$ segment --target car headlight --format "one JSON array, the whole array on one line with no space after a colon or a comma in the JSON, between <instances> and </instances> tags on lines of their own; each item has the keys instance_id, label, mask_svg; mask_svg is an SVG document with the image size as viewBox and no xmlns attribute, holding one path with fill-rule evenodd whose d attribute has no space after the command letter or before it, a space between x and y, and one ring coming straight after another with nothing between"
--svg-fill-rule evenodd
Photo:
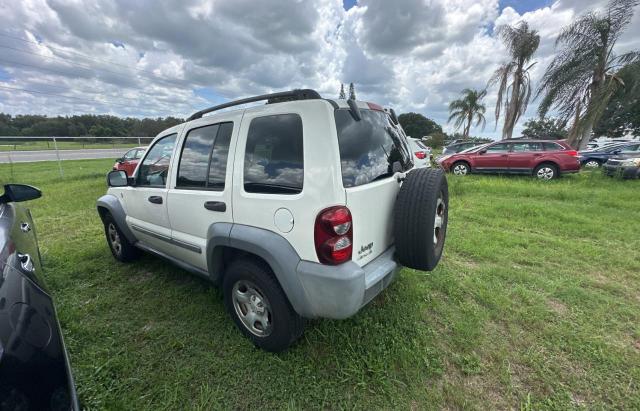
<instances>
[{"instance_id":1,"label":"car headlight","mask_svg":"<svg viewBox=\"0 0 640 411\"><path fill-rule=\"evenodd\" d=\"M635 158L627 159L621 162L621 166L626 167L640 167L640 156L639 158Z\"/></svg>"}]
</instances>

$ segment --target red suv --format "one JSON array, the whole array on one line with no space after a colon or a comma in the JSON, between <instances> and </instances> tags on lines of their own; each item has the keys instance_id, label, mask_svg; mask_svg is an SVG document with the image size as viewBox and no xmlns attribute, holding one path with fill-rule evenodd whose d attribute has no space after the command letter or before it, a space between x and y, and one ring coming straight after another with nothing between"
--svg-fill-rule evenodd
<instances>
[{"instance_id":1,"label":"red suv","mask_svg":"<svg viewBox=\"0 0 640 411\"><path fill-rule=\"evenodd\" d=\"M437 162L447 171L451 171L457 175L465 175L471 172L480 173L505 173L532 174L539 179L550 180L562 174L578 172L580 168L579 154L563 141L549 141L515 139L511 140L504 140L471 148L462 152L442 157Z\"/></svg>"},{"instance_id":2,"label":"red suv","mask_svg":"<svg viewBox=\"0 0 640 411\"><path fill-rule=\"evenodd\" d=\"M139 161L143 156L146 150L146 147L136 147L126 152L121 158L117 159L113 167L113 170L124 170L129 177L134 173Z\"/></svg>"}]
</instances>

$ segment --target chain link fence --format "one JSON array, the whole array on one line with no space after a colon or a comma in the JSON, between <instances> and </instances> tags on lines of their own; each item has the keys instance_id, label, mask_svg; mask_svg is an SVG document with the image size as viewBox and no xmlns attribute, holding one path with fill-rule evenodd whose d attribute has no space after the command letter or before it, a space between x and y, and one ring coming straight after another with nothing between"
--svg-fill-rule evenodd
<instances>
[{"instance_id":1,"label":"chain link fence","mask_svg":"<svg viewBox=\"0 0 640 411\"><path fill-rule=\"evenodd\" d=\"M37 162L48 161L57 163L57 170L60 176L64 176L63 161L67 160L116 158L120 157L130 148L148 145L154 137L41 137L19 136L0 136L0 164L8 164L11 169L14 163Z\"/></svg>"}]
</instances>

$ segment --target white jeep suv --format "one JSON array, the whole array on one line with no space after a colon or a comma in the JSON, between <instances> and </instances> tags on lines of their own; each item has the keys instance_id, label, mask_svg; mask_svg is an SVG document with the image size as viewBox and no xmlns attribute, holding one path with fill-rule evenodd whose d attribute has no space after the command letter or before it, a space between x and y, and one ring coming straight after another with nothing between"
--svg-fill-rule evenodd
<instances>
[{"instance_id":1,"label":"white jeep suv","mask_svg":"<svg viewBox=\"0 0 640 411\"><path fill-rule=\"evenodd\" d=\"M240 330L258 346L269 351L283 351L303 333L304 318L346 318L353 315L389 285L402 265L421 270L433 270L442 255L448 216L448 187L441 169L414 168L412 154L394 112L368 102L323 99L313 90L292 90L235 101L197 112L184 123L163 131L154 139L132 177L119 170L108 173L108 192L97 201L97 209L104 224L107 241L115 258L124 262L133 260L140 250L154 253L221 286L226 308ZM265 100L267 104L228 111L219 109Z\"/></svg>"}]
</instances>

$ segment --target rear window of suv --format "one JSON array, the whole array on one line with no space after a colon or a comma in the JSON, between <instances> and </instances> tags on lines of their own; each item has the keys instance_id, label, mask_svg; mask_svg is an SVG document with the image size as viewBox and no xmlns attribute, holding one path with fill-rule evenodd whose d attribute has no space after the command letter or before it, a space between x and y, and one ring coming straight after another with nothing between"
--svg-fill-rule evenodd
<instances>
[{"instance_id":1,"label":"rear window of suv","mask_svg":"<svg viewBox=\"0 0 640 411\"><path fill-rule=\"evenodd\" d=\"M389 117L385 112L373 110L360 110L361 120L356 121L348 109L339 109L334 112L341 158L342 180L345 188L363 185L393 175L393 162L399 162L402 170L409 170L413 165L403 131L392 123Z\"/></svg>"}]
</instances>

